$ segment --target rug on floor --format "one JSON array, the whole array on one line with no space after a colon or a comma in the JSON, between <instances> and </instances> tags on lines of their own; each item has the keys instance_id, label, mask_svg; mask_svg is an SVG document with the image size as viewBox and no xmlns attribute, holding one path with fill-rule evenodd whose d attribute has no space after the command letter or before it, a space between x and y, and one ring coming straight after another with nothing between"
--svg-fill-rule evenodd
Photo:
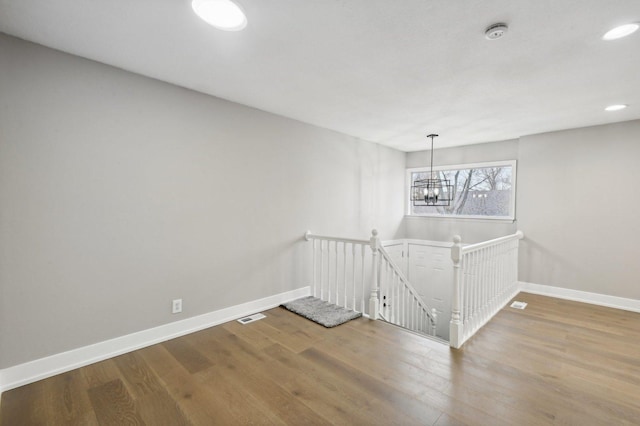
<instances>
[{"instance_id":1,"label":"rug on floor","mask_svg":"<svg viewBox=\"0 0 640 426\"><path fill-rule=\"evenodd\" d=\"M361 317L361 313L346 309L330 303L321 300L312 296L308 296L294 301L282 304L281 306L288 310L324 326L328 328L334 327L354 319Z\"/></svg>"}]
</instances>

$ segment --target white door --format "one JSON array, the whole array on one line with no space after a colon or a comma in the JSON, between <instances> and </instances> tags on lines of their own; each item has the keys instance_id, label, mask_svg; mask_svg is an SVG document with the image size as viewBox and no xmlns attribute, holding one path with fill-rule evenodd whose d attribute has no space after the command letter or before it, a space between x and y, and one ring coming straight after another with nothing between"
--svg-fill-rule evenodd
<instances>
[{"instance_id":1,"label":"white door","mask_svg":"<svg viewBox=\"0 0 640 426\"><path fill-rule=\"evenodd\" d=\"M453 266L450 256L450 248L442 245L429 245L427 241L423 243L408 243L408 279L428 306L437 310L438 315L437 336L447 340L449 336L449 324L451 313L451 303L453 271Z\"/></svg>"}]
</instances>

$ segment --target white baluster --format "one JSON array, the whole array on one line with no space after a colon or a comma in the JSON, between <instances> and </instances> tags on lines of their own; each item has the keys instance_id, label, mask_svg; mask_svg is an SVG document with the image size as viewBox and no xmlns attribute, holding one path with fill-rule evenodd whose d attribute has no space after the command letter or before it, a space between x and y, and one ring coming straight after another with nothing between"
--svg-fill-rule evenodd
<instances>
[{"instance_id":1,"label":"white baluster","mask_svg":"<svg viewBox=\"0 0 640 426\"><path fill-rule=\"evenodd\" d=\"M347 260L346 247L346 243L343 243L343 307L347 308L348 307L347 298Z\"/></svg>"},{"instance_id":2,"label":"white baluster","mask_svg":"<svg viewBox=\"0 0 640 426\"><path fill-rule=\"evenodd\" d=\"M413 325L413 311L414 299L412 293L407 290L407 299L406 303L407 315L407 328L412 329ZM404 288L405 286L406 289L405 283L401 281Z\"/></svg>"},{"instance_id":3,"label":"white baluster","mask_svg":"<svg viewBox=\"0 0 640 426\"><path fill-rule=\"evenodd\" d=\"M331 299L331 241L327 240L327 245L326 249L327 253L327 265L326 288L325 293L326 291L326 296L323 296L322 300L330 301Z\"/></svg>"},{"instance_id":4,"label":"white baluster","mask_svg":"<svg viewBox=\"0 0 640 426\"><path fill-rule=\"evenodd\" d=\"M416 304L417 302L414 295L410 292L409 299L409 327L412 329L416 328L415 327L415 322Z\"/></svg>"},{"instance_id":5,"label":"white baluster","mask_svg":"<svg viewBox=\"0 0 640 426\"><path fill-rule=\"evenodd\" d=\"M489 268L489 257L486 250L483 248L481 252L482 256L482 271L480 275L482 278L482 282L478 288L478 292L477 297L475 304L475 309L473 321L473 325L470 329L476 331L476 324L481 320L482 312L481 310L482 306L482 300L484 292L488 282Z\"/></svg>"},{"instance_id":6,"label":"white baluster","mask_svg":"<svg viewBox=\"0 0 640 426\"><path fill-rule=\"evenodd\" d=\"M486 248L487 260L487 280L485 285L482 290L481 308L482 308L478 323L476 329L476 331L485 320L486 318L486 305L487 307L489 297L488 297L491 287L493 279L493 247Z\"/></svg>"},{"instance_id":7,"label":"white baluster","mask_svg":"<svg viewBox=\"0 0 640 426\"><path fill-rule=\"evenodd\" d=\"M415 325L414 324L416 330L419 331L421 330L421 318L422 312L424 309L420 302L416 299L416 308L415 315L414 319Z\"/></svg>"},{"instance_id":8,"label":"white baluster","mask_svg":"<svg viewBox=\"0 0 640 426\"><path fill-rule=\"evenodd\" d=\"M400 297L399 301L400 305L399 309L400 315L400 322L403 327L407 327L406 321L407 317L406 294L406 288L401 280L396 276L396 280L399 291Z\"/></svg>"},{"instance_id":9,"label":"white baluster","mask_svg":"<svg viewBox=\"0 0 640 426\"><path fill-rule=\"evenodd\" d=\"M335 304L338 305L338 299L339 291L338 284L339 286L338 273L338 241L336 241L334 245L335 268L335 273L334 277L335 281Z\"/></svg>"},{"instance_id":10,"label":"white baluster","mask_svg":"<svg viewBox=\"0 0 640 426\"><path fill-rule=\"evenodd\" d=\"M411 312L412 314L411 306L412 294L403 282L402 283L403 287L405 290L406 295L405 299L406 317L406 323L408 328L412 327L411 326Z\"/></svg>"},{"instance_id":11,"label":"white baluster","mask_svg":"<svg viewBox=\"0 0 640 426\"><path fill-rule=\"evenodd\" d=\"M436 308L432 308L431 313L432 320L430 333L432 336L436 336L437 328L437 324L438 314Z\"/></svg>"},{"instance_id":12,"label":"white baluster","mask_svg":"<svg viewBox=\"0 0 640 426\"><path fill-rule=\"evenodd\" d=\"M519 278L518 273L519 275L519 248L520 242L516 241L514 253L513 254L514 258L513 267L514 265L513 275L514 281L517 285Z\"/></svg>"},{"instance_id":13,"label":"white baluster","mask_svg":"<svg viewBox=\"0 0 640 426\"><path fill-rule=\"evenodd\" d=\"M497 261L497 256L498 246L490 247L491 269L490 280L490 284L488 287L486 298L486 303L485 301L487 307L484 312L484 317L482 322L484 323L488 320L489 314L489 308L491 304L492 300L493 291L495 291L494 286L497 281L496 275Z\"/></svg>"},{"instance_id":14,"label":"white baluster","mask_svg":"<svg viewBox=\"0 0 640 426\"><path fill-rule=\"evenodd\" d=\"M319 298L323 300L324 292L323 278L324 264L324 251L323 247L324 243L323 240L319 240L320 252L321 259L320 264L320 275L319 279L320 283L320 293Z\"/></svg>"},{"instance_id":15,"label":"white baluster","mask_svg":"<svg viewBox=\"0 0 640 426\"><path fill-rule=\"evenodd\" d=\"M390 279L389 278L389 264L385 259L384 264L384 274L381 273L380 282L381 292L383 307L385 314L389 318L388 314L390 310L390 305L391 301L389 298ZM384 291L382 290L384 284Z\"/></svg>"},{"instance_id":16,"label":"white baluster","mask_svg":"<svg viewBox=\"0 0 640 426\"><path fill-rule=\"evenodd\" d=\"M364 245L360 245L361 253L361 298L360 296L361 304L361 312L364 313L365 311L365 255L365 249L366 249Z\"/></svg>"},{"instance_id":17,"label":"white baluster","mask_svg":"<svg viewBox=\"0 0 640 426\"><path fill-rule=\"evenodd\" d=\"M399 278L398 279L398 285L400 288L402 292L402 326L405 327L407 326L407 288L403 285Z\"/></svg>"},{"instance_id":18,"label":"white baluster","mask_svg":"<svg viewBox=\"0 0 640 426\"><path fill-rule=\"evenodd\" d=\"M495 298L497 302L496 306L496 310L499 306L498 305L501 299L503 299L510 291L510 287L511 285L509 279L508 268L512 243L511 241L504 246L502 255L501 260L501 279L500 296Z\"/></svg>"},{"instance_id":19,"label":"white baluster","mask_svg":"<svg viewBox=\"0 0 640 426\"><path fill-rule=\"evenodd\" d=\"M477 278L474 282L472 288L465 284L465 289L462 291L468 292L469 302L469 312L465 315L466 319L464 322L466 332L471 329L476 307L477 299L477 294L481 285L483 281L482 272L483 274L482 251L478 251L474 253L478 259L478 274Z\"/></svg>"},{"instance_id":20,"label":"white baluster","mask_svg":"<svg viewBox=\"0 0 640 426\"><path fill-rule=\"evenodd\" d=\"M514 275L513 280L515 286L518 286L519 275L519 250L520 240L524 238L524 233L519 230L516 233L517 239L515 242L514 258L513 263L514 269L513 273Z\"/></svg>"},{"instance_id":21,"label":"white baluster","mask_svg":"<svg viewBox=\"0 0 640 426\"><path fill-rule=\"evenodd\" d=\"M388 320L393 323L393 309L392 305L393 301L392 288L392 283L389 274L389 264L385 260L384 264L384 268L381 272L380 283L381 283L381 302L385 307L385 314ZM384 284L384 292L382 289L383 282Z\"/></svg>"},{"instance_id":22,"label":"white baluster","mask_svg":"<svg viewBox=\"0 0 640 426\"><path fill-rule=\"evenodd\" d=\"M393 298L394 321L397 325L401 325L401 302L400 289L398 284L393 275L392 274L391 279L393 290L394 297Z\"/></svg>"},{"instance_id":23,"label":"white baluster","mask_svg":"<svg viewBox=\"0 0 640 426\"><path fill-rule=\"evenodd\" d=\"M395 274L392 274L392 281L396 290L397 294L395 305L396 311L396 317L397 325L403 326L403 305L402 298L403 296L401 283L399 283Z\"/></svg>"},{"instance_id":24,"label":"white baluster","mask_svg":"<svg viewBox=\"0 0 640 426\"><path fill-rule=\"evenodd\" d=\"M423 309L422 319L422 323L423 331L428 334L430 332L431 326L431 320L429 315L427 311Z\"/></svg>"},{"instance_id":25,"label":"white baluster","mask_svg":"<svg viewBox=\"0 0 640 426\"><path fill-rule=\"evenodd\" d=\"M482 322L485 323L490 318L491 312L491 308L493 304L494 299L494 295L497 291L496 285L498 282L498 262L499 256L500 246L492 247L492 279L490 289L488 295L487 305L488 307L485 312L485 317Z\"/></svg>"},{"instance_id":26,"label":"white baluster","mask_svg":"<svg viewBox=\"0 0 640 426\"><path fill-rule=\"evenodd\" d=\"M430 320L431 321L429 314L427 310L423 308L421 312L421 329L424 333L428 334L430 330L431 326Z\"/></svg>"},{"instance_id":27,"label":"white baluster","mask_svg":"<svg viewBox=\"0 0 640 426\"><path fill-rule=\"evenodd\" d=\"M491 308L493 304L494 300L494 296L497 292L497 285L499 281L498 272L498 264L500 253L501 246L499 245L492 248L493 254L492 258L493 268L493 273L492 271L493 278L491 287L491 291L488 298L488 306L483 323L487 321L490 317L491 313Z\"/></svg>"},{"instance_id":28,"label":"white baluster","mask_svg":"<svg viewBox=\"0 0 640 426\"><path fill-rule=\"evenodd\" d=\"M482 294L483 290L487 284L488 266L488 258L486 250L482 249L479 253L481 260L481 271L480 275L481 279L479 284L476 289L473 302L473 307L472 318L470 322L470 329L472 333L475 329L475 324L479 321L480 313L480 309L479 309L482 305Z\"/></svg>"},{"instance_id":29,"label":"white baluster","mask_svg":"<svg viewBox=\"0 0 640 426\"><path fill-rule=\"evenodd\" d=\"M498 296L502 291L504 284L504 278L502 272L505 246L509 243L504 243L497 247L496 270L496 282L494 286L494 292L491 297L491 306L490 315L494 314L492 313L495 306L498 299L497 295Z\"/></svg>"},{"instance_id":30,"label":"white baluster","mask_svg":"<svg viewBox=\"0 0 640 426\"><path fill-rule=\"evenodd\" d=\"M379 244L378 231L375 229L372 230L372 235L370 242L372 253L372 272L371 293L369 301L369 315L370 319L374 320L378 319L379 308L378 289L378 252Z\"/></svg>"},{"instance_id":31,"label":"white baluster","mask_svg":"<svg viewBox=\"0 0 640 426\"><path fill-rule=\"evenodd\" d=\"M498 292L497 285L499 281L498 270L498 265L501 247L500 245L499 245L492 248L493 254L492 259L493 269L492 273L493 277L491 285L491 290L488 295L488 299L487 303L489 308L487 310L483 322L487 321L490 317L491 313L491 308L493 304L494 300L494 296Z\"/></svg>"},{"instance_id":32,"label":"white baluster","mask_svg":"<svg viewBox=\"0 0 640 426\"><path fill-rule=\"evenodd\" d=\"M352 250L352 304L352 308L355 312L356 308L356 248L355 250L356 245L353 243L351 244Z\"/></svg>"},{"instance_id":33,"label":"white baluster","mask_svg":"<svg viewBox=\"0 0 640 426\"><path fill-rule=\"evenodd\" d=\"M464 318L465 316L464 323L471 322L471 318L473 314L475 308L474 304L475 300L475 295L479 288L482 282L482 257L480 251L476 251L465 255L465 269L467 268L466 259L473 257L475 262L475 276L470 284L471 285L466 285L464 290L467 294L468 302L468 312L465 313Z\"/></svg>"},{"instance_id":34,"label":"white baluster","mask_svg":"<svg viewBox=\"0 0 640 426\"><path fill-rule=\"evenodd\" d=\"M474 288L476 284L475 267L476 269L476 260L475 253L470 253L465 255L464 253L466 270L464 271L466 280L466 285L461 296L463 301L463 314L461 320L463 323L467 323L468 321L469 312L471 312L471 306L470 290Z\"/></svg>"},{"instance_id":35,"label":"white baluster","mask_svg":"<svg viewBox=\"0 0 640 426\"><path fill-rule=\"evenodd\" d=\"M315 239L312 241L313 263L313 277L312 281L313 289L313 293L312 293L314 297L317 297L317 254L316 250L317 242ZM308 240L307 236L310 232L311 231L307 231L307 235L304 237Z\"/></svg>"},{"instance_id":36,"label":"white baluster","mask_svg":"<svg viewBox=\"0 0 640 426\"><path fill-rule=\"evenodd\" d=\"M411 329L415 329L416 325L417 304L417 300L414 295L412 295L411 300L411 305L410 303L411 308L410 325Z\"/></svg>"}]
</instances>

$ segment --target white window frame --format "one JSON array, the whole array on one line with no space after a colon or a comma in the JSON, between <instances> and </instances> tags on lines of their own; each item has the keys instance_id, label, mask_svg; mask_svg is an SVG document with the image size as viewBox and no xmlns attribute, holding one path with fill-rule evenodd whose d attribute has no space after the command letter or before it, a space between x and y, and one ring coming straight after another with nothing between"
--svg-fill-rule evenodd
<instances>
[{"instance_id":1,"label":"white window frame","mask_svg":"<svg viewBox=\"0 0 640 426\"><path fill-rule=\"evenodd\" d=\"M411 213L411 208L410 189L412 185L412 173L421 172L427 172L431 169L427 166L411 168L406 168L405 193L405 215L409 217L420 217L458 219L469 219L499 221L515 221L515 215L517 183L516 180L517 176L517 160L507 160L503 161L449 165L433 166L434 171L470 169L512 166L512 195L509 208L510 216L461 215L447 214L431 214L425 213L417 214Z\"/></svg>"}]
</instances>

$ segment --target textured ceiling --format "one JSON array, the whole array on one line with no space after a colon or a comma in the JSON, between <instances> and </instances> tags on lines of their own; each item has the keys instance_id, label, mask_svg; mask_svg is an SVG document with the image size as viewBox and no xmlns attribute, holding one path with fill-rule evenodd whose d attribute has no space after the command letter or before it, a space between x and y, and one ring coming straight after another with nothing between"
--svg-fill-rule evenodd
<instances>
[{"instance_id":1,"label":"textured ceiling","mask_svg":"<svg viewBox=\"0 0 640 426\"><path fill-rule=\"evenodd\" d=\"M407 151L426 149L428 133L440 133L439 147L503 140L536 133L640 118L640 32L624 39L602 42L601 35L615 25L640 21L640 0L470 0L464 1L402 0L237 0L249 18L245 31L223 32L210 27L193 14L189 0L0 0L0 31L50 47L229 100ZM507 22L510 29L504 38L494 41L484 39L484 28L496 22ZM625 110L613 113L602 110L613 102L631 105Z\"/></svg>"}]
</instances>

